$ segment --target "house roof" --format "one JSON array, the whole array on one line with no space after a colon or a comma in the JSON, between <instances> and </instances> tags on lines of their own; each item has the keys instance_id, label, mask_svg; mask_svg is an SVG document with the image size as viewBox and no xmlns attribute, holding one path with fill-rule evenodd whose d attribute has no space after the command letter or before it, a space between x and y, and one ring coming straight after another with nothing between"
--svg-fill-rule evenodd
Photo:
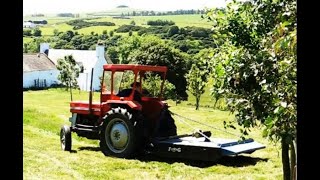
<instances>
[{"instance_id":1,"label":"house roof","mask_svg":"<svg viewBox=\"0 0 320 180\"><path fill-rule=\"evenodd\" d=\"M88 71L88 72L93 68L96 63L98 59L96 55L96 51L94 50L75 50L57 49L49 49L48 57L56 64L57 64L58 59L63 58L68 55L72 55L76 62L83 65L85 69L84 72Z\"/></svg>"},{"instance_id":2,"label":"house roof","mask_svg":"<svg viewBox=\"0 0 320 180\"><path fill-rule=\"evenodd\" d=\"M38 54L23 54L23 72L40 71L47 70L51 70L56 69L56 67L54 63L48 58L46 54L40 53Z\"/></svg>"}]
</instances>

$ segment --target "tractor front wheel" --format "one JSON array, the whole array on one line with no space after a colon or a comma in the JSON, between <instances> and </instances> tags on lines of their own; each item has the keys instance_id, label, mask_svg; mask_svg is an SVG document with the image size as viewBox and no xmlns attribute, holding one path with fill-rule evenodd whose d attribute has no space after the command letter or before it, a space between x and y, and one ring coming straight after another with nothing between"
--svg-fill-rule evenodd
<instances>
[{"instance_id":1,"label":"tractor front wheel","mask_svg":"<svg viewBox=\"0 0 320 180\"><path fill-rule=\"evenodd\" d=\"M120 108L115 108L110 110L105 117L105 120L101 131L100 138L100 147L103 153L107 156L113 156L123 158L131 158L134 154L136 150L136 136L134 124L131 120L132 116L126 109Z\"/></svg>"},{"instance_id":2,"label":"tractor front wheel","mask_svg":"<svg viewBox=\"0 0 320 180\"><path fill-rule=\"evenodd\" d=\"M65 151L71 151L72 140L71 135L71 131L69 126L65 125L64 124L61 128L60 133L60 139L61 145L61 149Z\"/></svg>"}]
</instances>

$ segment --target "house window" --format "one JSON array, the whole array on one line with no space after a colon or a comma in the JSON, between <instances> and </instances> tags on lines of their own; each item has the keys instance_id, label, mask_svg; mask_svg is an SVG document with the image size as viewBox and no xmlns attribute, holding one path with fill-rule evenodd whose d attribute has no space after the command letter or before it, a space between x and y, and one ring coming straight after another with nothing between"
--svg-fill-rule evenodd
<instances>
[{"instance_id":1,"label":"house window","mask_svg":"<svg viewBox=\"0 0 320 180\"><path fill-rule=\"evenodd\" d=\"M84 71L84 66L80 66L80 73L83 73Z\"/></svg>"}]
</instances>

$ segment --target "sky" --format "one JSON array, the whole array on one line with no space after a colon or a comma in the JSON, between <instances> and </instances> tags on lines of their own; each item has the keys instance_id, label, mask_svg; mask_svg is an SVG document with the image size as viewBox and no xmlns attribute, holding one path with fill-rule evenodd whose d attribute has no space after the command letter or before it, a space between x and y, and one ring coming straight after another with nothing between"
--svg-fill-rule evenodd
<instances>
[{"instance_id":1,"label":"sky","mask_svg":"<svg viewBox=\"0 0 320 180\"><path fill-rule=\"evenodd\" d=\"M36 13L49 14L53 14L65 12L72 13L77 13L94 12L114 9L116 7L120 5L126 5L132 8L144 10L165 11L181 9L202 9L206 7L210 8L217 7L223 7L225 4L225 0L23 0L23 14L32 14Z\"/></svg>"}]
</instances>

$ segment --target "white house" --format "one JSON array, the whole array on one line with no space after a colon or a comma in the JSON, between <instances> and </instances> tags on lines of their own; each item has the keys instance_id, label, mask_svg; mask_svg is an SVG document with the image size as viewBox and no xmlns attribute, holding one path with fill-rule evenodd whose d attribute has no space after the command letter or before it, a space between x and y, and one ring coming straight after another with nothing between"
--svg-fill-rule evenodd
<instances>
[{"instance_id":1,"label":"white house","mask_svg":"<svg viewBox=\"0 0 320 180\"><path fill-rule=\"evenodd\" d=\"M48 58L46 54L41 53L39 54L23 54L23 88L38 87L49 87L53 84L58 84L59 82L57 78L59 72L56 68L55 64Z\"/></svg>"},{"instance_id":2,"label":"white house","mask_svg":"<svg viewBox=\"0 0 320 180\"><path fill-rule=\"evenodd\" d=\"M23 27L26 28L32 28L36 27L36 24L33 23L28 21L24 21L26 22L23 22Z\"/></svg>"},{"instance_id":3,"label":"white house","mask_svg":"<svg viewBox=\"0 0 320 180\"><path fill-rule=\"evenodd\" d=\"M105 57L105 47L101 45L97 45L96 50L78 50L56 49L50 49L48 43L41 43L40 46L40 52L48 54L49 59L51 59L56 65L58 60L59 59L63 59L65 55L66 56L71 54L77 63L82 65L83 67L83 72L80 72L78 79L78 84L81 90L87 91L91 91L90 90L91 70L94 69L93 72L93 81L92 85L93 91L98 90L100 90L101 81L100 78L102 76L103 70L103 65L107 64L107 61Z\"/></svg>"}]
</instances>

